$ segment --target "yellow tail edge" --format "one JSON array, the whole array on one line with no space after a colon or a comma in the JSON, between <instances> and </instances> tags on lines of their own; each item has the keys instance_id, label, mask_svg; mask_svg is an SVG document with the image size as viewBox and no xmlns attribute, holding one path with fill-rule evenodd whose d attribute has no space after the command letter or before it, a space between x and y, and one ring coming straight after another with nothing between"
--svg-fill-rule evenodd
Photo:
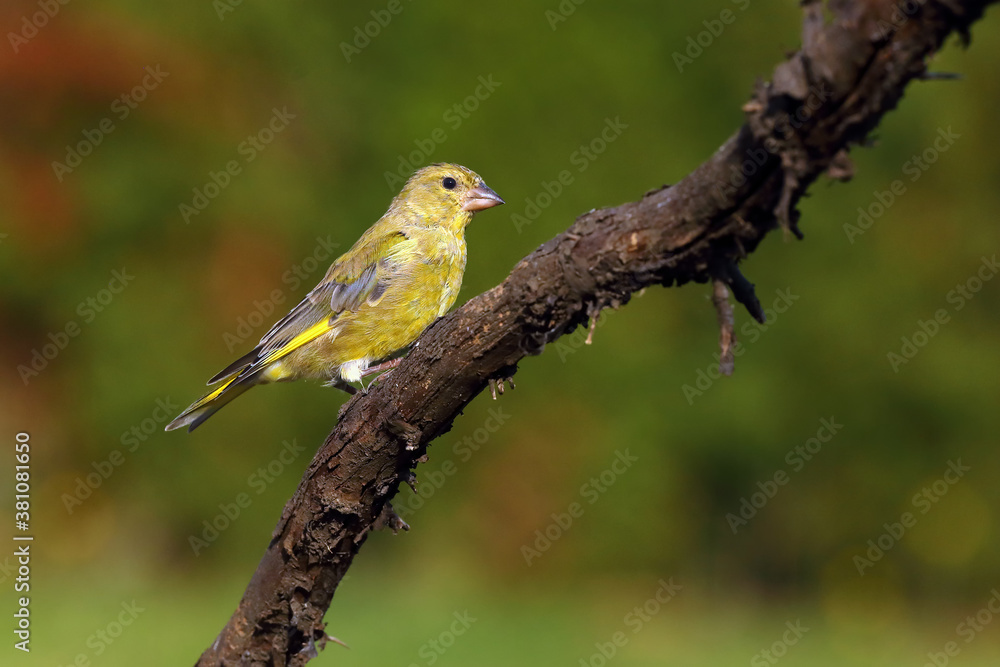
<instances>
[{"instance_id":1,"label":"yellow tail edge","mask_svg":"<svg viewBox=\"0 0 1000 667\"><path fill-rule=\"evenodd\" d=\"M165 432L188 426L188 432L192 431L216 412L243 393L255 384L252 379L245 378L240 382L236 382L238 376L234 375L232 378L208 394L199 399L186 409L165 427Z\"/></svg>"}]
</instances>

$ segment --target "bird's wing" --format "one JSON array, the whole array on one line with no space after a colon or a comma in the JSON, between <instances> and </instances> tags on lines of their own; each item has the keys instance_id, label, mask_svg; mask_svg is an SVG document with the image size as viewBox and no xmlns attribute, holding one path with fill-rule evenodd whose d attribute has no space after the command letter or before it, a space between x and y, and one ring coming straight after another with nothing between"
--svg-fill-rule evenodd
<instances>
[{"instance_id":1,"label":"bird's wing","mask_svg":"<svg viewBox=\"0 0 1000 667\"><path fill-rule=\"evenodd\" d=\"M371 234L374 229L364 235L355 246L332 265L323 280L298 304L264 335L255 349L231 364L210 380L211 384L239 372L242 377L254 373L333 329L340 315L346 311L355 311L365 304L376 305L381 299L398 268L396 257L410 243L406 233L397 230Z\"/></svg>"}]
</instances>

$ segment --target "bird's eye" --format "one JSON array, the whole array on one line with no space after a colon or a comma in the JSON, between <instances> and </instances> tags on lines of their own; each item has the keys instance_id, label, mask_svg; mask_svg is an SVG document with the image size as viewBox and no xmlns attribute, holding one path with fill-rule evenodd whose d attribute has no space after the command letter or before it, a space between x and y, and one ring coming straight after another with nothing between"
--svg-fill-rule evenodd
<instances>
[{"instance_id":1,"label":"bird's eye","mask_svg":"<svg viewBox=\"0 0 1000 667\"><path fill-rule=\"evenodd\" d=\"M456 187L457 183L455 179L449 176L444 178L442 183L444 188L448 190L452 190Z\"/></svg>"}]
</instances>

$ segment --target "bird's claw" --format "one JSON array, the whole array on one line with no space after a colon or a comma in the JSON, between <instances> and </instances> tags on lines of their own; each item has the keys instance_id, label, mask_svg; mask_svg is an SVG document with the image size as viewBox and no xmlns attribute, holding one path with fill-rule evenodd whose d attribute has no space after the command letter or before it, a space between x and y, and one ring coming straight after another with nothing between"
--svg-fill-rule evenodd
<instances>
[{"instance_id":1,"label":"bird's claw","mask_svg":"<svg viewBox=\"0 0 1000 667\"><path fill-rule=\"evenodd\" d=\"M325 643L331 641L342 646L343 647L349 649L350 647L343 641L335 637L325 633L320 641L321 643L321 647L325 647Z\"/></svg>"},{"instance_id":2,"label":"bird's claw","mask_svg":"<svg viewBox=\"0 0 1000 667\"><path fill-rule=\"evenodd\" d=\"M505 378L490 378L489 383L492 399L497 400L498 394L503 395L505 391L505 383L509 383L511 389L515 389L516 386L512 377Z\"/></svg>"}]
</instances>

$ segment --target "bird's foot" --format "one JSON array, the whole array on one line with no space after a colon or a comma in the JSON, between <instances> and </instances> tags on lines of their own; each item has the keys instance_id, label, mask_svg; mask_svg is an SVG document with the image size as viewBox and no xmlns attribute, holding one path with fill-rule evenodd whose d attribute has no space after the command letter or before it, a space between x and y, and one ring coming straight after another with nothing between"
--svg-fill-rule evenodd
<instances>
[{"instance_id":1,"label":"bird's foot","mask_svg":"<svg viewBox=\"0 0 1000 667\"><path fill-rule=\"evenodd\" d=\"M490 389L493 400L497 400L498 394L503 395L506 388L505 384L509 383L511 389L515 389L516 386L512 377L508 377L506 378L490 378L489 383Z\"/></svg>"},{"instance_id":2,"label":"bird's foot","mask_svg":"<svg viewBox=\"0 0 1000 667\"><path fill-rule=\"evenodd\" d=\"M374 384L374 381L367 386L364 383L363 378L380 373L379 380L383 378L401 362L402 358L399 357L365 369L361 371L359 381L361 388L363 394L367 394Z\"/></svg>"},{"instance_id":3,"label":"bird's foot","mask_svg":"<svg viewBox=\"0 0 1000 667\"><path fill-rule=\"evenodd\" d=\"M331 641L335 643L340 645L345 648L350 648L345 642L336 637L326 634L324 639L327 641Z\"/></svg>"},{"instance_id":4,"label":"bird's foot","mask_svg":"<svg viewBox=\"0 0 1000 667\"><path fill-rule=\"evenodd\" d=\"M361 372L361 377L363 378L381 372L387 372L398 366L402 359L402 357L398 357L372 367L370 367Z\"/></svg>"}]
</instances>

